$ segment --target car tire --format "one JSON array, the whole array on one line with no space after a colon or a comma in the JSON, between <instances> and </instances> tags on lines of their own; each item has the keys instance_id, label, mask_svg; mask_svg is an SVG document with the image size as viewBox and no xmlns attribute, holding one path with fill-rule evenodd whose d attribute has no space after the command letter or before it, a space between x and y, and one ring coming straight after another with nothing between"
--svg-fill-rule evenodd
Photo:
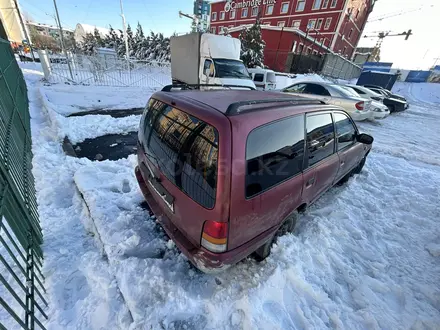
<instances>
[{"instance_id":1,"label":"car tire","mask_svg":"<svg viewBox=\"0 0 440 330\"><path fill-rule=\"evenodd\" d=\"M264 260L270 255L272 244L276 242L277 238L294 231L298 218L298 211L295 211L291 214L284 220L279 228L273 237L271 238L264 244L255 251L254 254L255 259L259 262Z\"/></svg>"},{"instance_id":2,"label":"car tire","mask_svg":"<svg viewBox=\"0 0 440 330\"><path fill-rule=\"evenodd\" d=\"M359 174L362 170L365 164L366 160L366 156L364 157L363 158L358 165L354 170L355 175L356 174Z\"/></svg>"}]
</instances>

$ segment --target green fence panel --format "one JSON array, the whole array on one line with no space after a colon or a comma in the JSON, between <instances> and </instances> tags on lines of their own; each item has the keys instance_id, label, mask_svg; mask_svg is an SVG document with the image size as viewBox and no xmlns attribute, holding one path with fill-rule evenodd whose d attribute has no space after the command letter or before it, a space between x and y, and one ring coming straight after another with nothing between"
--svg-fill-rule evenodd
<instances>
[{"instance_id":1,"label":"green fence panel","mask_svg":"<svg viewBox=\"0 0 440 330\"><path fill-rule=\"evenodd\" d=\"M41 272L43 253L41 247L43 236L39 221L32 168L31 133L29 107L26 84L9 42L0 38L0 264L2 271L0 278L1 291L0 305L10 316L9 320L0 320L0 329L6 329L8 325L25 329L45 328L41 321L48 318L43 308L47 303L43 295L45 291L44 284L44 278Z\"/></svg>"}]
</instances>

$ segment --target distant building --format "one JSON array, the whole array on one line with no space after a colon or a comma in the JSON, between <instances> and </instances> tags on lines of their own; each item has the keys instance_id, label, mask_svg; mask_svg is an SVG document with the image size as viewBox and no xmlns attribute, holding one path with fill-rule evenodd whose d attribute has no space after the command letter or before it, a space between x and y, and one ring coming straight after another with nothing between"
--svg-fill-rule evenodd
<instances>
[{"instance_id":1,"label":"distant building","mask_svg":"<svg viewBox=\"0 0 440 330\"><path fill-rule=\"evenodd\" d=\"M97 29L101 38L103 38L108 34L110 33L110 30L106 28L102 27L94 26L86 24L78 23L74 31L74 38L76 43L82 43L83 41L83 37L85 37L87 33L89 33L93 34L95 29Z\"/></svg>"},{"instance_id":2,"label":"distant building","mask_svg":"<svg viewBox=\"0 0 440 330\"><path fill-rule=\"evenodd\" d=\"M13 0L0 0L0 37L4 39L8 40L16 44L22 44L23 40L25 40L25 33L20 23L19 15Z\"/></svg>"},{"instance_id":3,"label":"distant building","mask_svg":"<svg viewBox=\"0 0 440 330\"><path fill-rule=\"evenodd\" d=\"M366 62L376 62L380 61L380 50L375 47L357 47L354 53L353 60L356 64L363 66L362 65Z\"/></svg>"},{"instance_id":4,"label":"distant building","mask_svg":"<svg viewBox=\"0 0 440 330\"><path fill-rule=\"evenodd\" d=\"M199 20L199 29L205 31L207 30L209 26L210 10L210 3L206 0L195 0L194 3L193 14L197 16Z\"/></svg>"},{"instance_id":5,"label":"distant building","mask_svg":"<svg viewBox=\"0 0 440 330\"><path fill-rule=\"evenodd\" d=\"M210 32L218 34L228 33L237 38L244 26L254 24L258 17L262 25L262 38L266 42L265 55L265 65L276 70L283 70L289 52L308 54L320 54L328 52L338 53L351 60L369 16L376 0L240 0L211 2L211 15Z\"/></svg>"},{"instance_id":6,"label":"distant building","mask_svg":"<svg viewBox=\"0 0 440 330\"><path fill-rule=\"evenodd\" d=\"M55 39L59 39L60 35L60 32L58 27L50 25L27 21L26 24L30 30L31 26L32 27L41 35L53 37ZM74 31L72 29L64 28L63 26L63 36L65 37L69 37L73 36Z\"/></svg>"}]
</instances>

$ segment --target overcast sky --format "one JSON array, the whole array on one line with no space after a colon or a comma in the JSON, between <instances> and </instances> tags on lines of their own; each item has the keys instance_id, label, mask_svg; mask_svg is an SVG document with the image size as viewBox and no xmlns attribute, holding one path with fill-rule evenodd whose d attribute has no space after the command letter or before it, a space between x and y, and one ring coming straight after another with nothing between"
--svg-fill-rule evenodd
<instances>
[{"instance_id":1,"label":"overcast sky","mask_svg":"<svg viewBox=\"0 0 440 330\"><path fill-rule=\"evenodd\" d=\"M398 33L412 29L413 34L406 42L404 37L386 37L382 46L381 61L394 62L394 67L409 69L426 69L433 65L436 57L440 57L440 45L438 33L438 27L440 19L440 0L378 0L376 4L365 29L364 34L375 35L380 31L390 31ZM186 13L192 14L193 6L193 0L123 0L126 19L134 28L138 21L142 24L145 32L152 30L156 32L161 32L168 36L175 32L187 32L190 27L190 20L185 18L179 18L177 11L181 10ZM62 23L73 29L78 22L99 26L107 27L111 24L115 28L121 28L121 22L119 0L57 0ZM19 0L22 10L30 14L35 21L54 25L54 17L53 0ZM378 38L362 38L358 46L374 46ZM374 21L376 18L408 11L412 11L393 17Z\"/></svg>"}]
</instances>

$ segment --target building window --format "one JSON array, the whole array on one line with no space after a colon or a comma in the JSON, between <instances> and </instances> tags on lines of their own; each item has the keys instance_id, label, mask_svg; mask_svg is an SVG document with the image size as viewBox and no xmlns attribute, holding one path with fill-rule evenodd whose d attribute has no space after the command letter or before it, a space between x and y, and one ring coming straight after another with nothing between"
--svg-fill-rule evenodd
<instances>
[{"instance_id":1,"label":"building window","mask_svg":"<svg viewBox=\"0 0 440 330\"><path fill-rule=\"evenodd\" d=\"M211 27L211 33L214 34L216 33L216 27Z\"/></svg>"},{"instance_id":2,"label":"building window","mask_svg":"<svg viewBox=\"0 0 440 330\"><path fill-rule=\"evenodd\" d=\"M305 2L307 1L303 0L298 0L296 8L296 11L304 11L305 6Z\"/></svg>"},{"instance_id":3,"label":"building window","mask_svg":"<svg viewBox=\"0 0 440 330\"><path fill-rule=\"evenodd\" d=\"M327 30L329 29L332 21L332 18L326 18L325 25L324 24L324 29Z\"/></svg>"},{"instance_id":4,"label":"building window","mask_svg":"<svg viewBox=\"0 0 440 330\"><path fill-rule=\"evenodd\" d=\"M347 48L348 47L344 46L342 54L345 55L346 55L346 52Z\"/></svg>"},{"instance_id":5,"label":"building window","mask_svg":"<svg viewBox=\"0 0 440 330\"><path fill-rule=\"evenodd\" d=\"M241 17L244 18L248 16L248 8L243 8L241 13Z\"/></svg>"},{"instance_id":6,"label":"building window","mask_svg":"<svg viewBox=\"0 0 440 330\"><path fill-rule=\"evenodd\" d=\"M266 22L264 22L263 25L271 26L270 25L270 21Z\"/></svg>"},{"instance_id":7,"label":"building window","mask_svg":"<svg viewBox=\"0 0 440 330\"><path fill-rule=\"evenodd\" d=\"M321 29L323 21L323 19L321 18L317 20L316 28L317 30Z\"/></svg>"},{"instance_id":8,"label":"building window","mask_svg":"<svg viewBox=\"0 0 440 330\"><path fill-rule=\"evenodd\" d=\"M281 4L280 14L281 13L282 14L284 14L288 13L289 6L289 2L285 2Z\"/></svg>"},{"instance_id":9,"label":"building window","mask_svg":"<svg viewBox=\"0 0 440 330\"><path fill-rule=\"evenodd\" d=\"M360 13L360 9L358 7L355 17L355 19L357 19Z\"/></svg>"},{"instance_id":10,"label":"building window","mask_svg":"<svg viewBox=\"0 0 440 330\"><path fill-rule=\"evenodd\" d=\"M313 7L312 5L312 10L316 10L320 9L322 1L323 0L314 0Z\"/></svg>"},{"instance_id":11,"label":"building window","mask_svg":"<svg viewBox=\"0 0 440 330\"><path fill-rule=\"evenodd\" d=\"M277 24L278 27L284 27L285 25L285 21L279 21Z\"/></svg>"},{"instance_id":12,"label":"building window","mask_svg":"<svg viewBox=\"0 0 440 330\"><path fill-rule=\"evenodd\" d=\"M266 6L266 10L265 14L268 15L272 15L273 11L274 5L268 5Z\"/></svg>"},{"instance_id":13,"label":"building window","mask_svg":"<svg viewBox=\"0 0 440 330\"><path fill-rule=\"evenodd\" d=\"M312 48L311 47L307 47L306 51L306 55L307 55L311 54Z\"/></svg>"},{"instance_id":14,"label":"building window","mask_svg":"<svg viewBox=\"0 0 440 330\"><path fill-rule=\"evenodd\" d=\"M224 27L223 26L219 26L219 32L217 33L222 34L224 31Z\"/></svg>"},{"instance_id":15,"label":"building window","mask_svg":"<svg viewBox=\"0 0 440 330\"><path fill-rule=\"evenodd\" d=\"M299 29L301 24L301 20L296 20L292 22L292 27Z\"/></svg>"},{"instance_id":16,"label":"building window","mask_svg":"<svg viewBox=\"0 0 440 330\"><path fill-rule=\"evenodd\" d=\"M350 29L350 31L348 35L348 39L350 39L353 32L353 29Z\"/></svg>"},{"instance_id":17,"label":"building window","mask_svg":"<svg viewBox=\"0 0 440 330\"><path fill-rule=\"evenodd\" d=\"M300 43L298 49L298 53L302 53L304 46L302 43Z\"/></svg>"},{"instance_id":18,"label":"building window","mask_svg":"<svg viewBox=\"0 0 440 330\"><path fill-rule=\"evenodd\" d=\"M234 10L230 12L229 17L231 19L235 19L235 14L236 14L235 10Z\"/></svg>"},{"instance_id":19,"label":"building window","mask_svg":"<svg viewBox=\"0 0 440 330\"><path fill-rule=\"evenodd\" d=\"M313 55L318 55L318 51L317 50L313 50Z\"/></svg>"},{"instance_id":20,"label":"building window","mask_svg":"<svg viewBox=\"0 0 440 330\"><path fill-rule=\"evenodd\" d=\"M310 19L308 22L307 29L313 29L315 28L316 20L317 19Z\"/></svg>"},{"instance_id":21,"label":"building window","mask_svg":"<svg viewBox=\"0 0 440 330\"><path fill-rule=\"evenodd\" d=\"M254 17L258 15L258 7L253 7L252 9L251 16Z\"/></svg>"},{"instance_id":22,"label":"building window","mask_svg":"<svg viewBox=\"0 0 440 330\"><path fill-rule=\"evenodd\" d=\"M337 5L337 0L332 0L331 3L330 8L335 8Z\"/></svg>"},{"instance_id":23,"label":"building window","mask_svg":"<svg viewBox=\"0 0 440 330\"><path fill-rule=\"evenodd\" d=\"M326 9L328 6L329 0L324 0L323 2L322 9Z\"/></svg>"},{"instance_id":24,"label":"building window","mask_svg":"<svg viewBox=\"0 0 440 330\"><path fill-rule=\"evenodd\" d=\"M220 20L224 20L225 18L225 13L226 12L222 11L220 13Z\"/></svg>"},{"instance_id":25,"label":"building window","mask_svg":"<svg viewBox=\"0 0 440 330\"><path fill-rule=\"evenodd\" d=\"M212 12L212 16L211 20L214 21L218 20L217 19L217 12Z\"/></svg>"}]
</instances>

